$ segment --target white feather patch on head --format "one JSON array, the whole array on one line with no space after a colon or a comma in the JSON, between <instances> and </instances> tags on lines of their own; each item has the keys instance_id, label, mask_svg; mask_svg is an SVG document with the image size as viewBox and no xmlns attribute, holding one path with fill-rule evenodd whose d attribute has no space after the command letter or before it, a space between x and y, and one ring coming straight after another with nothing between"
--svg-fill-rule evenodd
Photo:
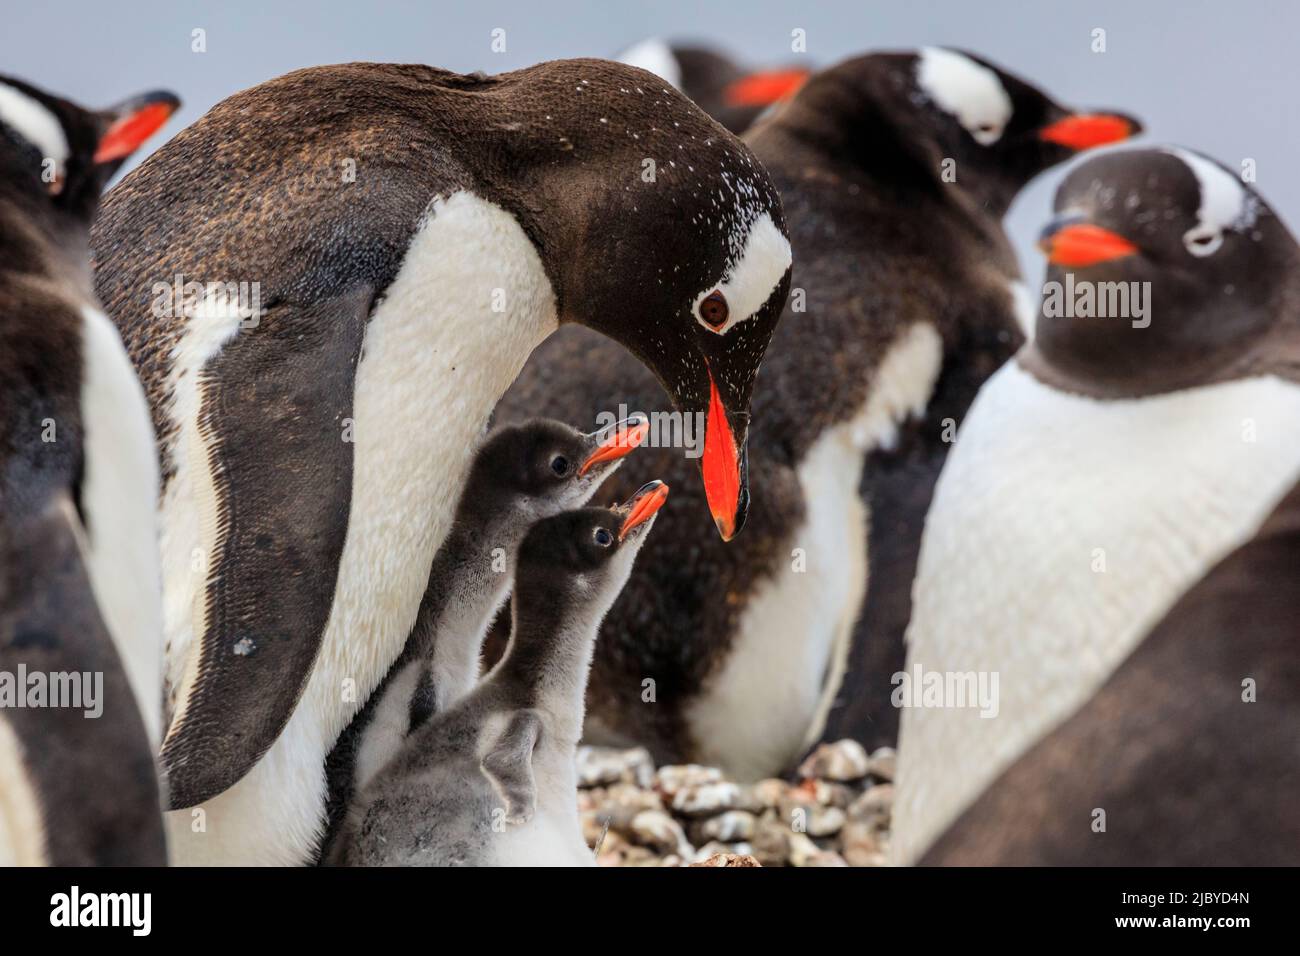
<instances>
[{"instance_id":1,"label":"white feather patch on head","mask_svg":"<svg viewBox=\"0 0 1300 956\"><path fill-rule=\"evenodd\" d=\"M0 81L0 120L39 151L44 158L53 160L61 168L67 161L70 151L65 132L59 120L48 108L29 95Z\"/></svg>"},{"instance_id":2,"label":"white feather patch on head","mask_svg":"<svg viewBox=\"0 0 1300 956\"><path fill-rule=\"evenodd\" d=\"M1184 243L1192 254L1200 256L1210 255L1221 246L1223 232L1227 230L1240 231L1253 227L1258 217L1259 206L1258 199L1248 191L1241 181L1219 165L1189 151L1169 146L1163 151L1177 158L1187 166L1197 180L1200 196L1197 225L1184 235Z\"/></svg>"},{"instance_id":3,"label":"white feather patch on head","mask_svg":"<svg viewBox=\"0 0 1300 956\"><path fill-rule=\"evenodd\" d=\"M670 46L663 39L651 38L636 44L622 52L618 57L619 62L646 70L659 76L680 90L682 76L681 68Z\"/></svg>"},{"instance_id":4,"label":"white feather patch on head","mask_svg":"<svg viewBox=\"0 0 1300 956\"><path fill-rule=\"evenodd\" d=\"M753 317L766 302L792 263L791 247L788 240L777 227L769 214L765 213L751 223L740 254L721 283L708 287L697 295L693 305L694 314L698 322L711 332L723 335L738 323ZM728 304L728 319L720 326L714 327L701 318L700 307L703 300L716 290L723 294Z\"/></svg>"},{"instance_id":5,"label":"white feather patch on head","mask_svg":"<svg viewBox=\"0 0 1300 956\"><path fill-rule=\"evenodd\" d=\"M990 145L1000 138L1013 112L1011 100L996 72L955 51L927 46L920 51L917 67L917 83L922 92L940 108L953 115L980 145Z\"/></svg>"}]
</instances>

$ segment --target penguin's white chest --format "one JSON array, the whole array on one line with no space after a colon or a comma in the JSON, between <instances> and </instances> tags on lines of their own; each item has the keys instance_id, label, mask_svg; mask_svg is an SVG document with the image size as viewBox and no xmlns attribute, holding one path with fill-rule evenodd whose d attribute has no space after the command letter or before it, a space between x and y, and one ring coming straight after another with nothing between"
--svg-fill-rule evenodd
<instances>
[{"instance_id":1,"label":"penguin's white chest","mask_svg":"<svg viewBox=\"0 0 1300 956\"><path fill-rule=\"evenodd\" d=\"M924 411L942 364L942 341L932 325L918 323L901 334L880 365L867 400L854 417L825 431L799 465L797 475L805 505L805 520L791 536L776 574L761 583L749 600L725 660L689 711L691 734L702 762L723 767L738 779L756 779L782 772L820 733L843 676L849 641L867 587L867 510L860 497L859 484L866 455L874 448L893 445L900 422Z\"/></svg>"},{"instance_id":2,"label":"penguin's white chest","mask_svg":"<svg viewBox=\"0 0 1300 956\"><path fill-rule=\"evenodd\" d=\"M1012 361L995 375L978 395L940 478L924 532L908 638L908 675L974 675L997 689L996 716L980 716L987 706L954 707L955 700L920 700L919 684L902 716L894 843L899 862L912 862L1012 759L1084 703L1165 611L1208 567L1251 535L1300 474L1300 387L1272 378L1252 379L1137 400L1101 402L1048 389Z\"/></svg>"},{"instance_id":3,"label":"penguin's white chest","mask_svg":"<svg viewBox=\"0 0 1300 956\"><path fill-rule=\"evenodd\" d=\"M537 252L512 215L467 192L436 201L408 250L401 269L369 320L356 376L354 403L353 482L348 526L331 613L317 661L302 698L281 736L253 770L232 788L205 805L208 832L193 838L189 810L172 814L172 832L181 862L300 864L309 858L320 826L325 792L323 761L335 739L381 679L410 632L436 551L446 534L478 440L499 397L512 382L533 348L556 327L556 300Z\"/></svg>"}]
</instances>

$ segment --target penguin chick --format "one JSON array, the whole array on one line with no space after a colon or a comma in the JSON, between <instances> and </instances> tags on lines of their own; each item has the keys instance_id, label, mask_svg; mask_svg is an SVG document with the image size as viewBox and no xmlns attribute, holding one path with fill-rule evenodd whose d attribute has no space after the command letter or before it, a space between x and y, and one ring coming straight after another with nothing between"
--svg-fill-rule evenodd
<instances>
[{"instance_id":1,"label":"penguin chick","mask_svg":"<svg viewBox=\"0 0 1300 956\"><path fill-rule=\"evenodd\" d=\"M649 422L641 415L586 435L559 421L540 418L494 431L477 452L448 537L436 555L417 617L404 649L374 694L339 738L325 763L329 789L327 836L323 844L327 853L351 797L394 755L407 735L466 694L478 677L481 646L488 626L509 593L514 552L533 522L565 511L582 507L646 435Z\"/></svg>"},{"instance_id":2,"label":"penguin chick","mask_svg":"<svg viewBox=\"0 0 1300 956\"><path fill-rule=\"evenodd\" d=\"M593 648L601 620L626 581L634 560L669 489L656 480L644 486L621 507L566 512L536 522L519 548L512 640L505 657L473 692L410 736L398 755L377 774L350 809L331 862L338 865L592 865L595 861L581 834L577 813L575 755L584 717L584 697Z\"/></svg>"}]
</instances>

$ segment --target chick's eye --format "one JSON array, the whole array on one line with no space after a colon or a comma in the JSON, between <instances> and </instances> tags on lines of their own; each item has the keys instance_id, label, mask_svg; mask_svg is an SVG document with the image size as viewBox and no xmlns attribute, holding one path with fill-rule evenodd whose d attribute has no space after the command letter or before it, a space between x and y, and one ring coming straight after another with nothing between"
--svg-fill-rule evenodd
<instances>
[{"instance_id":1,"label":"chick's eye","mask_svg":"<svg viewBox=\"0 0 1300 956\"><path fill-rule=\"evenodd\" d=\"M700 303L699 310L702 319L713 327L719 327L726 323L729 313L729 307L725 297L720 291L715 290Z\"/></svg>"},{"instance_id":2,"label":"chick's eye","mask_svg":"<svg viewBox=\"0 0 1300 956\"><path fill-rule=\"evenodd\" d=\"M594 539L596 544L602 547L607 547L611 545L613 541L613 534L607 529L598 527L594 533Z\"/></svg>"},{"instance_id":3,"label":"chick's eye","mask_svg":"<svg viewBox=\"0 0 1300 956\"><path fill-rule=\"evenodd\" d=\"M557 455L550 461L550 467L552 471L556 476L563 477L568 473L570 466L569 461L563 455Z\"/></svg>"}]
</instances>

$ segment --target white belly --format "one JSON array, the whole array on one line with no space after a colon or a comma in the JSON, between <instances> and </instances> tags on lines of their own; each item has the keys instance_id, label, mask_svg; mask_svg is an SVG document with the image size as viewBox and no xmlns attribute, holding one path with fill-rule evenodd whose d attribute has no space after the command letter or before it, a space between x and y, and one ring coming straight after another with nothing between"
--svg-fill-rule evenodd
<instances>
[{"instance_id":1,"label":"white belly","mask_svg":"<svg viewBox=\"0 0 1300 956\"><path fill-rule=\"evenodd\" d=\"M82 489L82 504L88 526L87 570L100 612L116 646L153 747L159 746L162 730L162 588L156 515L159 479L154 435L145 395L115 327L102 312L89 307L83 310L85 363L81 408L84 431L85 470Z\"/></svg>"},{"instance_id":2,"label":"white belly","mask_svg":"<svg viewBox=\"0 0 1300 956\"><path fill-rule=\"evenodd\" d=\"M931 325L915 325L901 336L882 362L865 406L852 420L828 430L810 450L797 471L806 509L805 522L790 538L778 573L762 583L746 608L723 665L692 704L688 718L700 761L725 768L735 779L752 780L784 771L820 733L843 677L851 634L866 590L868 514L858 491L865 456L874 448L893 445L900 422L925 410L942 362L942 342Z\"/></svg>"},{"instance_id":3,"label":"white belly","mask_svg":"<svg viewBox=\"0 0 1300 956\"><path fill-rule=\"evenodd\" d=\"M912 862L1016 756L1080 707L1175 601L1207 568L1251 535L1300 474L1300 387L1272 378L1260 378L1138 400L1101 402L1048 389L1012 362L996 373L977 398L941 475L925 529L908 636L908 671L996 673L999 688L997 717L981 718L979 708L908 707L902 715L893 844L898 862Z\"/></svg>"},{"instance_id":4,"label":"white belly","mask_svg":"<svg viewBox=\"0 0 1300 956\"><path fill-rule=\"evenodd\" d=\"M354 461L351 509L334 601L318 659L303 696L280 738L243 780L201 807L206 832L195 833L192 810L168 814L176 860L182 863L293 864L307 862L321 826L325 800L324 759L337 736L378 683L410 632L436 550L446 533L478 439L498 398L514 379L533 348L556 327L555 299L534 247L510 215L467 192L439 201L413 240L400 271L368 324L356 380L354 407ZM505 312L492 310L497 290L504 291Z\"/></svg>"}]
</instances>

